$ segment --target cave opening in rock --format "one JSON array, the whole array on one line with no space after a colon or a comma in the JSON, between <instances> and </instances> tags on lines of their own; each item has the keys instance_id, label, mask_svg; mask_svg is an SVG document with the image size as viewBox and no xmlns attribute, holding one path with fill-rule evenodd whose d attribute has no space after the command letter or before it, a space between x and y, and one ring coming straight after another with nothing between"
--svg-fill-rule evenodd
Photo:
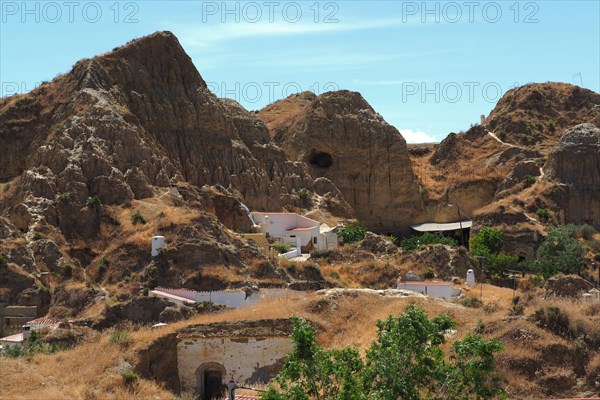
<instances>
[{"instance_id":1,"label":"cave opening in rock","mask_svg":"<svg viewBox=\"0 0 600 400\"><path fill-rule=\"evenodd\" d=\"M328 168L333 165L333 158L331 154L324 152L318 152L313 154L310 158L309 162L312 164L317 166L321 168Z\"/></svg>"}]
</instances>

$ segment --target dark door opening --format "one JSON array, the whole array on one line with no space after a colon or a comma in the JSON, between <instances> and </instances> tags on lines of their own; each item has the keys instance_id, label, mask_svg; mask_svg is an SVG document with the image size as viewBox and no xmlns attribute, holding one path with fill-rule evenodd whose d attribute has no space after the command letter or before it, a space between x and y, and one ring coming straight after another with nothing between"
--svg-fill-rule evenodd
<instances>
[{"instance_id":1,"label":"dark door opening","mask_svg":"<svg viewBox=\"0 0 600 400\"><path fill-rule=\"evenodd\" d=\"M221 372L214 370L205 370L204 373L204 400L217 400L222 398L222 394L223 390L222 383L223 382Z\"/></svg>"}]
</instances>

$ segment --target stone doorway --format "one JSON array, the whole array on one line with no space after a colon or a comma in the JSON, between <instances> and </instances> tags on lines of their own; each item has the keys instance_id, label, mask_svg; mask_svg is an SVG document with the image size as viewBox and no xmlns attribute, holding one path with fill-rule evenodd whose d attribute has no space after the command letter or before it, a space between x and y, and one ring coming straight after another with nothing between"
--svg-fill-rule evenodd
<instances>
[{"instance_id":1,"label":"stone doorway","mask_svg":"<svg viewBox=\"0 0 600 400\"><path fill-rule=\"evenodd\" d=\"M224 380L226 373L224 366L218 363L211 362L200 365L196 371L196 395L198 395L199 400L215 400L222 399L225 392Z\"/></svg>"}]
</instances>

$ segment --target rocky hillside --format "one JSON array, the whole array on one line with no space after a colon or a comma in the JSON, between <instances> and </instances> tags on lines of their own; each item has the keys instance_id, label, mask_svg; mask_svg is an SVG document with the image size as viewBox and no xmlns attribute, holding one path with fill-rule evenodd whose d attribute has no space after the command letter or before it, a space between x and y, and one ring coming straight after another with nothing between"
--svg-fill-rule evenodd
<instances>
[{"instance_id":1,"label":"rocky hillside","mask_svg":"<svg viewBox=\"0 0 600 400\"><path fill-rule=\"evenodd\" d=\"M397 129L387 123L366 101L358 92L336 91L317 96L307 91L274 103L261 110L258 114L268 127L275 142L283 148L291 159L306 163L310 174L314 178L328 178L339 188L345 198L355 211L358 219L371 229L382 232L398 231L413 223L421 208L421 196L409 157L406 142Z\"/></svg>"},{"instance_id":2,"label":"rocky hillside","mask_svg":"<svg viewBox=\"0 0 600 400\"><path fill-rule=\"evenodd\" d=\"M19 266L22 273L43 276L45 281L34 287L56 287L69 275L79 282L116 282L129 276L142 287L158 283L194 286L198 265L230 265L237 271L266 261L257 248L234 234L249 230L249 221L241 207L241 201L254 210L313 209L350 218L354 213L337 188L327 178L313 179L301 164L288 159L284 151L271 140L267 128L260 120L233 101L219 99L213 95L174 35L168 32L159 32L131 42L106 54L77 62L71 71L27 93L0 100L0 148L5 150L0 162L0 179L3 183L0 200L3 229L2 255L8 264ZM172 245L171 256L160 265L154 267L148 255L149 238L162 233ZM228 286L231 282L224 278L216 281L216 286ZM176 266L181 270L174 274L167 273ZM276 267L270 264L263 277ZM134 221L132 215L137 213L143 218ZM67 264L69 272L61 271ZM301 190L309 195L300 197Z\"/></svg>"},{"instance_id":3,"label":"rocky hillside","mask_svg":"<svg viewBox=\"0 0 600 400\"><path fill-rule=\"evenodd\" d=\"M515 144L529 146L537 146L540 150L547 149L556 144L563 131L578 123L592 123L600 126L600 94L577 86L564 83L548 82L546 83L532 83L509 90L499 101L486 120L487 127L497 135L501 140Z\"/></svg>"}]
</instances>

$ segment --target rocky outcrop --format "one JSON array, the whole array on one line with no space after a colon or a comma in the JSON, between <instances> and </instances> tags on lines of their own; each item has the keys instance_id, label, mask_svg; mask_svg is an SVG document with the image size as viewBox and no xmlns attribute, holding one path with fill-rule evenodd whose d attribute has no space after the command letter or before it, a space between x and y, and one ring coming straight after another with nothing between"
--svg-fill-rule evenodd
<instances>
[{"instance_id":1,"label":"rocky outcrop","mask_svg":"<svg viewBox=\"0 0 600 400\"><path fill-rule=\"evenodd\" d=\"M436 277L444 279L450 279L454 277L465 279L468 270L473 269L477 280L482 279L482 273L479 262L469 256L468 252L464 247L456 248L452 248L448 246L440 245L433 245L425 248L417 252L410 254L408 260L417 265L421 266L426 265L434 270Z\"/></svg>"},{"instance_id":2,"label":"rocky outcrop","mask_svg":"<svg viewBox=\"0 0 600 400\"><path fill-rule=\"evenodd\" d=\"M386 254L392 254L398 252L398 248L392 241L387 238L380 235L374 234L373 232L367 231L364 240L359 244L358 249L363 250L369 251L373 253Z\"/></svg>"},{"instance_id":3,"label":"rocky outcrop","mask_svg":"<svg viewBox=\"0 0 600 400\"><path fill-rule=\"evenodd\" d=\"M564 213L564 219L565 223L588 224L600 230L600 130L597 126L590 124L581 124L567 130L561 138L559 143L548 156L548 160L543 168L548 178L559 182L559 187L554 194L554 201Z\"/></svg>"},{"instance_id":4,"label":"rocky outcrop","mask_svg":"<svg viewBox=\"0 0 600 400\"><path fill-rule=\"evenodd\" d=\"M167 307L175 307L174 303L162 298L154 297L137 297L127 302L122 303L106 308L104 312L104 318L95 325L94 328L104 329L113 326L119 322L128 321L141 324L146 324L158 322L161 314Z\"/></svg>"},{"instance_id":5,"label":"rocky outcrop","mask_svg":"<svg viewBox=\"0 0 600 400\"><path fill-rule=\"evenodd\" d=\"M540 166L536 160L527 159L516 163L511 172L501 184L498 188L497 195L503 191L511 188L523 181L525 177L529 176L534 177L540 176L541 172Z\"/></svg>"},{"instance_id":6,"label":"rocky outcrop","mask_svg":"<svg viewBox=\"0 0 600 400\"><path fill-rule=\"evenodd\" d=\"M289 158L306 163L313 178L326 177L334 183L354 210L357 218L373 231L386 232L402 229L410 224L414 215L421 207L419 189L411 164L405 140L395 128L387 123L372 108L359 93L347 91L336 91L317 96L308 92L290 96L261 110L258 115L267 125L275 142L284 148Z\"/></svg>"},{"instance_id":7,"label":"rocky outcrop","mask_svg":"<svg viewBox=\"0 0 600 400\"><path fill-rule=\"evenodd\" d=\"M600 126L600 94L577 86L564 83L553 82L528 84L509 90L499 101L486 120L486 126L504 141L531 146L537 144L540 148L556 143L562 131L578 123L593 123Z\"/></svg>"}]
</instances>

